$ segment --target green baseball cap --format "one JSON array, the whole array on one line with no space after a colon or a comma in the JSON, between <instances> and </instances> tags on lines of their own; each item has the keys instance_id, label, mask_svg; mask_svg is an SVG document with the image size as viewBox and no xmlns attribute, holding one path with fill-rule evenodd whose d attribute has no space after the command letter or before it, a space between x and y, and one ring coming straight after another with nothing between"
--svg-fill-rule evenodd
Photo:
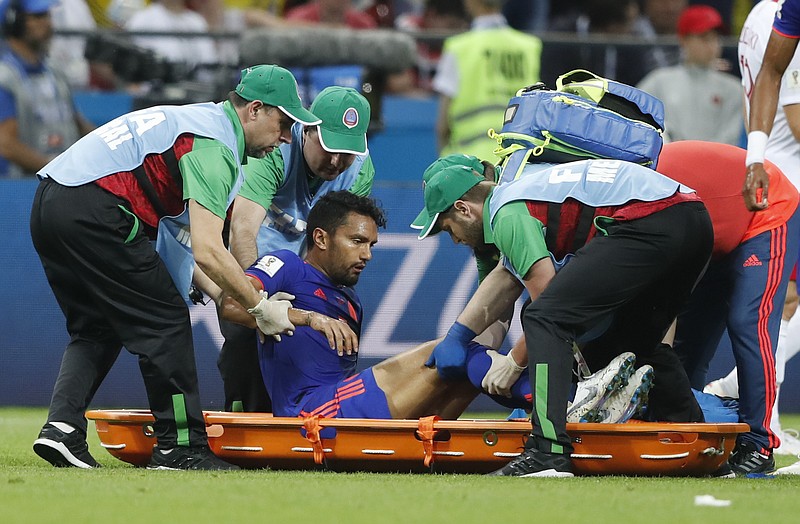
<instances>
[{"instance_id":1,"label":"green baseball cap","mask_svg":"<svg viewBox=\"0 0 800 524\"><path fill-rule=\"evenodd\" d=\"M332 153L344 153L362 155L367 154L367 140L366 135L370 120L371 111L369 102L359 92L352 88L336 86L326 88L318 94L311 106L311 111L322 119L319 129L320 143L325 150Z\"/></svg>"},{"instance_id":2,"label":"green baseball cap","mask_svg":"<svg viewBox=\"0 0 800 524\"><path fill-rule=\"evenodd\" d=\"M480 159L472 155L460 154L450 154L439 158L432 163L423 173L423 190L428 181L437 173L447 168L455 166L463 166L468 167L482 176L484 170L484 166ZM423 209L411 224L410 227L414 229L422 229L427 222L427 210Z\"/></svg>"},{"instance_id":3,"label":"green baseball cap","mask_svg":"<svg viewBox=\"0 0 800 524\"><path fill-rule=\"evenodd\" d=\"M482 176L477 176L471 167L456 165L437 171L427 182L424 189L424 199L425 207L420 214L425 216L425 221L418 236L420 240L432 234L438 233L440 229L436 225L440 213L447 211L459 199L468 191L483 180Z\"/></svg>"},{"instance_id":4,"label":"green baseball cap","mask_svg":"<svg viewBox=\"0 0 800 524\"><path fill-rule=\"evenodd\" d=\"M320 119L310 111L304 108L300 98L297 83L291 72L281 67L274 65L257 65L242 70L239 83L234 91L243 98L249 101L259 100L265 104L277 107L288 116L294 120L306 125L314 125L320 123Z\"/></svg>"}]
</instances>

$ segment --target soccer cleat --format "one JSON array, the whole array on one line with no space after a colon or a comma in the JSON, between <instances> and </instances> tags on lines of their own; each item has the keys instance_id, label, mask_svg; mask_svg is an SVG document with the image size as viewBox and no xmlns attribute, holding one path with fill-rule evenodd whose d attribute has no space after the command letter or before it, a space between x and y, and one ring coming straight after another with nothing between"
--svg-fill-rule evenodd
<instances>
[{"instance_id":1,"label":"soccer cleat","mask_svg":"<svg viewBox=\"0 0 800 524\"><path fill-rule=\"evenodd\" d=\"M89 469L101 467L89 452L85 436L75 429L68 433L47 422L43 427L33 445L33 449L35 453L56 467L75 467L85 469Z\"/></svg>"},{"instance_id":2,"label":"soccer cleat","mask_svg":"<svg viewBox=\"0 0 800 524\"><path fill-rule=\"evenodd\" d=\"M722 478L726 479L731 478L737 477L726 460L718 469L708 475L708 477L713 478Z\"/></svg>"},{"instance_id":3,"label":"soccer cleat","mask_svg":"<svg viewBox=\"0 0 800 524\"><path fill-rule=\"evenodd\" d=\"M240 470L238 466L226 462L215 456L208 446L188 447L177 447L164 450L157 446L153 448L151 460L146 469L157 470Z\"/></svg>"},{"instance_id":4,"label":"soccer cleat","mask_svg":"<svg viewBox=\"0 0 800 524\"><path fill-rule=\"evenodd\" d=\"M777 469L774 474L777 475L800 475L800 460L790 465Z\"/></svg>"},{"instance_id":5,"label":"soccer cleat","mask_svg":"<svg viewBox=\"0 0 800 524\"><path fill-rule=\"evenodd\" d=\"M772 453L764 453L753 444L745 441L737 444L728 460L732 470L738 476L760 476L774 473L775 469L775 462Z\"/></svg>"},{"instance_id":6,"label":"soccer cleat","mask_svg":"<svg viewBox=\"0 0 800 524\"><path fill-rule=\"evenodd\" d=\"M622 423L626 422L639 412L647 405L648 395L653 385L653 368L647 364L637 369L622 389L615 391L597 412L592 421L602 423Z\"/></svg>"},{"instance_id":7,"label":"soccer cleat","mask_svg":"<svg viewBox=\"0 0 800 524\"><path fill-rule=\"evenodd\" d=\"M634 371L635 355L630 352L625 352L616 357L605 367L578 383L574 399L567 412L567 422L593 422L599 411L614 392L627 385L628 379Z\"/></svg>"},{"instance_id":8,"label":"soccer cleat","mask_svg":"<svg viewBox=\"0 0 800 524\"><path fill-rule=\"evenodd\" d=\"M530 477L573 477L571 460L568 455L547 453L541 451L537 449L525 449L521 454L503 467L487 475L489 476Z\"/></svg>"}]
</instances>

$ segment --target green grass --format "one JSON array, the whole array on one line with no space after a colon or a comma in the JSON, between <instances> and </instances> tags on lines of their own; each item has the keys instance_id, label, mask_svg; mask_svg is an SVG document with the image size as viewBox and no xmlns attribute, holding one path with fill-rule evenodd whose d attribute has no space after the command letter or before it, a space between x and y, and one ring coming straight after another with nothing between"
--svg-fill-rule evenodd
<instances>
[{"instance_id":1,"label":"green grass","mask_svg":"<svg viewBox=\"0 0 800 524\"><path fill-rule=\"evenodd\" d=\"M101 470L54 469L36 456L30 447L47 414L43 409L0 408L0 521L4 524L28 523L69 524L152 522L173 524L204 523L246 524L295 522L304 524L416 522L509 524L519 522L546 522L561 518L564 523L617 524L621 522L672 523L721 523L796 522L800 513L800 477L781 477L769 480L743 479L687 479L604 477L564 479L509 479L462 475L345 474L309 472L244 471L225 473L147 471L134 468L114 459L102 449L90 423L90 450L106 466ZM732 501L731 507L694 507L694 496L704 494ZM783 416L784 427L800 427L800 416ZM779 467L794 462L793 457L778 457Z\"/></svg>"}]
</instances>

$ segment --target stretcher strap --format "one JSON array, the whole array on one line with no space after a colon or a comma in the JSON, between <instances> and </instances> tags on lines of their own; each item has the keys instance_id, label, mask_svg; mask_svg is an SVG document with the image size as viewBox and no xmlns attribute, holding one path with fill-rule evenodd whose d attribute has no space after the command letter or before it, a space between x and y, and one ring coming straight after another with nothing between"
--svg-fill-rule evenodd
<instances>
[{"instance_id":1,"label":"stretcher strap","mask_svg":"<svg viewBox=\"0 0 800 524\"><path fill-rule=\"evenodd\" d=\"M319 422L320 416L318 415L313 415L311 416L304 417L303 422L306 433L306 439L311 443L313 451L313 457L316 464L323 464L325 457L324 449L320 435L321 426Z\"/></svg>"},{"instance_id":2,"label":"stretcher strap","mask_svg":"<svg viewBox=\"0 0 800 524\"><path fill-rule=\"evenodd\" d=\"M434 438L437 432L434 428L435 422L439 420L439 416L431 416L427 417L419 418L418 427L416 433L422 442L424 455L424 464L426 467L430 467L434 460L434 454L433 450L434 446Z\"/></svg>"}]
</instances>

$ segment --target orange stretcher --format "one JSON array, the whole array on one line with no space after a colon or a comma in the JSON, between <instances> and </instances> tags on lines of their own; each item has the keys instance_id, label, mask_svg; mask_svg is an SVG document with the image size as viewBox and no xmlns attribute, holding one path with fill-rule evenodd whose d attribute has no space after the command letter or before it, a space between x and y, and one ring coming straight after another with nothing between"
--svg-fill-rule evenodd
<instances>
[{"instance_id":1,"label":"orange stretcher","mask_svg":"<svg viewBox=\"0 0 800 524\"><path fill-rule=\"evenodd\" d=\"M441 420L433 416L416 420L331 419L314 416L305 419L275 417L267 413L204 412L211 450L222 459L246 468L299 469L327 469L336 471L484 473L497 469L519 454L530 431L530 422L497 420ZM748 430L747 424L633 423L622 424L567 424L574 443L573 463L576 475L701 476L715 472L728 457L734 445L737 434ZM87 418L94 420L102 446L118 459L139 466L148 464L155 441L152 429L153 418L148 410L96 410L87 412Z\"/></svg>"}]
</instances>

